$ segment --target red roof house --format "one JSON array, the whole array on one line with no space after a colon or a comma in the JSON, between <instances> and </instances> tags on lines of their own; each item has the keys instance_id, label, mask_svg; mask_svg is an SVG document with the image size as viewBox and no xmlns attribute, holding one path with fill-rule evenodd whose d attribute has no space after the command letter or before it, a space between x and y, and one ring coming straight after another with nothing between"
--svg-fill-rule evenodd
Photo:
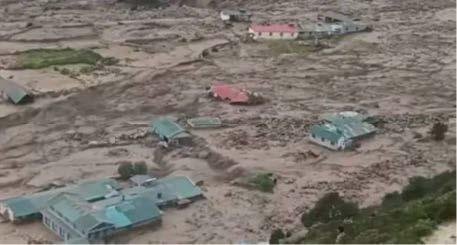
<instances>
[{"instance_id":1,"label":"red roof house","mask_svg":"<svg viewBox=\"0 0 457 245\"><path fill-rule=\"evenodd\" d=\"M252 25L249 29L249 33L251 33L252 34L254 39L262 38L267 39L296 39L298 35L299 30L297 26L293 24L276 24L262 25L256 24L258 25Z\"/></svg>"},{"instance_id":2,"label":"red roof house","mask_svg":"<svg viewBox=\"0 0 457 245\"><path fill-rule=\"evenodd\" d=\"M248 103L250 98L248 92L244 90L238 88L234 86L225 84L220 84L222 85L214 85L210 88L210 92L213 97L229 101L229 103Z\"/></svg>"}]
</instances>

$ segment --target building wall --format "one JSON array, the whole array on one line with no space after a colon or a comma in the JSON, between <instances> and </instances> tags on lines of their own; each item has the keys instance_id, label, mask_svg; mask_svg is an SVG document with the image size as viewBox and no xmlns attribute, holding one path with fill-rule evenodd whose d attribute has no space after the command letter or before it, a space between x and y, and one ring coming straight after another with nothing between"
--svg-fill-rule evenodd
<instances>
[{"instance_id":1,"label":"building wall","mask_svg":"<svg viewBox=\"0 0 457 245\"><path fill-rule=\"evenodd\" d=\"M230 15L227 15L221 12L220 15L221 19L224 21L229 21L230 19Z\"/></svg>"},{"instance_id":2,"label":"building wall","mask_svg":"<svg viewBox=\"0 0 457 245\"><path fill-rule=\"evenodd\" d=\"M297 38L298 34L297 32L293 33L289 33L283 32L285 33L277 32L254 32L250 27L249 31L253 36L254 39L261 39L280 40L293 40Z\"/></svg>"},{"instance_id":3,"label":"building wall","mask_svg":"<svg viewBox=\"0 0 457 245\"><path fill-rule=\"evenodd\" d=\"M340 138L337 142L333 142L333 144L330 140L323 138L322 138L317 135L316 134L314 138L312 134L309 135L309 140L313 142L323 146L330 149L335 150L343 150L347 148L351 145L351 141L349 140L345 140L344 138Z\"/></svg>"}]
</instances>

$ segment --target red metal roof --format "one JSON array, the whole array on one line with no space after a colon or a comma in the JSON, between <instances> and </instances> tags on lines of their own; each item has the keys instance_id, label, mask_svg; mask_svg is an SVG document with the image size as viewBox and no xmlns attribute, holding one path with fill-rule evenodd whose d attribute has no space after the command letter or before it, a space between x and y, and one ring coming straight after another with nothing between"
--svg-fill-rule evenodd
<instances>
[{"instance_id":1,"label":"red metal roof","mask_svg":"<svg viewBox=\"0 0 457 245\"><path fill-rule=\"evenodd\" d=\"M219 97L224 100L229 100L231 104L232 103L247 103L249 100L249 96L247 92L234 86L225 84L220 84L222 85L215 85L211 87L211 92L215 95L213 96Z\"/></svg>"},{"instance_id":2,"label":"red metal roof","mask_svg":"<svg viewBox=\"0 0 457 245\"><path fill-rule=\"evenodd\" d=\"M269 25L253 25L249 28L251 29L255 32L278 32L293 33L298 31L298 28L293 24L273 24Z\"/></svg>"}]
</instances>

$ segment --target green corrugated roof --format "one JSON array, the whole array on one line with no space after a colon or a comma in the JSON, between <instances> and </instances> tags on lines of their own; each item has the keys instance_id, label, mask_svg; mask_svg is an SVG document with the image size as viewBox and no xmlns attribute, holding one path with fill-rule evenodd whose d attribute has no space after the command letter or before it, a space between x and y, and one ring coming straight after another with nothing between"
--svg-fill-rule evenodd
<instances>
[{"instance_id":1,"label":"green corrugated roof","mask_svg":"<svg viewBox=\"0 0 457 245\"><path fill-rule=\"evenodd\" d=\"M144 197L137 197L132 199L122 201L122 202L112 206L106 208L105 212L105 216L114 224L116 228L120 228L141 223L150 220L160 219L161 212L155 203L148 199Z\"/></svg>"},{"instance_id":2,"label":"green corrugated roof","mask_svg":"<svg viewBox=\"0 0 457 245\"><path fill-rule=\"evenodd\" d=\"M196 128L218 127L219 127L223 124L219 118L203 117L198 117L196 118L192 118L188 120L187 121L187 122L191 127Z\"/></svg>"},{"instance_id":3,"label":"green corrugated roof","mask_svg":"<svg viewBox=\"0 0 457 245\"><path fill-rule=\"evenodd\" d=\"M152 131L159 135L161 137L166 137L169 139L180 138L189 137L191 136L185 132L187 131L175 122L167 118L160 118L152 122L151 127Z\"/></svg>"},{"instance_id":4,"label":"green corrugated roof","mask_svg":"<svg viewBox=\"0 0 457 245\"><path fill-rule=\"evenodd\" d=\"M200 188L192 183L189 178L188 178L184 176L175 176L171 177L163 178L156 181L158 182L156 183L164 185L178 197L178 199L184 199L196 197L202 195L203 193Z\"/></svg>"},{"instance_id":5,"label":"green corrugated roof","mask_svg":"<svg viewBox=\"0 0 457 245\"><path fill-rule=\"evenodd\" d=\"M26 90L21 86L11 81L4 79L0 77L0 91L2 91L6 93L8 97L12 101L16 104L21 102L23 100L30 96Z\"/></svg>"},{"instance_id":6,"label":"green corrugated roof","mask_svg":"<svg viewBox=\"0 0 457 245\"><path fill-rule=\"evenodd\" d=\"M47 205L49 200L50 200L59 194L65 192L77 195L88 201L102 197L112 192L112 189L107 186L111 186L114 189L120 189L120 185L115 180L109 179L100 180L87 182L77 185L71 185L66 187L54 189L14 198L8 199L0 201L12 210L15 217L22 217L37 213Z\"/></svg>"},{"instance_id":7,"label":"green corrugated roof","mask_svg":"<svg viewBox=\"0 0 457 245\"><path fill-rule=\"evenodd\" d=\"M356 119L350 118L347 118L343 119L334 120L333 125L342 131L343 135L348 138L356 138L371 134L375 132L376 128L372 125L368 123L363 122Z\"/></svg>"},{"instance_id":8,"label":"green corrugated roof","mask_svg":"<svg viewBox=\"0 0 457 245\"><path fill-rule=\"evenodd\" d=\"M318 138L323 138L327 140L329 140L333 142L337 142L343 137L344 137L341 131L337 128L332 125L328 124L323 124L325 125L313 125L310 129L310 133L313 134Z\"/></svg>"}]
</instances>

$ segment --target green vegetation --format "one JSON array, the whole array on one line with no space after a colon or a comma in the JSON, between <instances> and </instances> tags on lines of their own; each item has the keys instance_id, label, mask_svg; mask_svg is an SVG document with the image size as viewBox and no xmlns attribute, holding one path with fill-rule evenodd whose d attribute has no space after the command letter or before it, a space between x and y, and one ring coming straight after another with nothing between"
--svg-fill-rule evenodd
<instances>
[{"instance_id":1,"label":"green vegetation","mask_svg":"<svg viewBox=\"0 0 457 245\"><path fill-rule=\"evenodd\" d=\"M247 185L255 189L259 190L263 192L273 192L274 187L276 183L276 181L271 173L261 173L250 177L247 180Z\"/></svg>"},{"instance_id":2,"label":"green vegetation","mask_svg":"<svg viewBox=\"0 0 457 245\"><path fill-rule=\"evenodd\" d=\"M431 135L434 140L439 141L443 140L445 137L445 133L447 132L448 128L449 127L445 124L440 122L438 122L434 124L430 132Z\"/></svg>"},{"instance_id":3,"label":"green vegetation","mask_svg":"<svg viewBox=\"0 0 457 245\"><path fill-rule=\"evenodd\" d=\"M286 237L284 233L281 229L277 229L273 231L270 237L269 244L280 244L280 240L285 238Z\"/></svg>"},{"instance_id":4,"label":"green vegetation","mask_svg":"<svg viewBox=\"0 0 457 245\"><path fill-rule=\"evenodd\" d=\"M411 178L408 184L401 193L397 192L390 193L385 196L381 205L359 209L355 204L342 200L337 193L331 193L326 195L316 203L315 207L302 215L302 223L310 229L302 242L318 244L327 243L350 243L366 244L385 243L407 243L411 244L422 243L421 238L432 233L438 224L455 219L456 215L456 174L455 170L451 172L446 172L431 178L417 177Z\"/></svg>"},{"instance_id":5,"label":"green vegetation","mask_svg":"<svg viewBox=\"0 0 457 245\"><path fill-rule=\"evenodd\" d=\"M267 46L268 46L273 55L277 55L287 53L308 54L306 53L317 51L318 47L311 45L306 45L296 41L279 40L281 41L269 41L267 42Z\"/></svg>"},{"instance_id":6,"label":"green vegetation","mask_svg":"<svg viewBox=\"0 0 457 245\"><path fill-rule=\"evenodd\" d=\"M119 175L121 179L126 180L135 175L143 174L147 174L147 170L148 170L147 166L145 162L139 161L141 162L136 162L133 164L130 162L123 162L119 165L117 170Z\"/></svg>"},{"instance_id":7,"label":"green vegetation","mask_svg":"<svg viewBox=\"0 0 457 245\"><path fill-rule=\"evenodd\" d=\"M19 53L17 65L19 69L38 69L56 65L79 64L84 64L95 65L98 61L102 59L102 56L95 52L91 50L81 49L82 50L77 50L69 48L63 49L35 49L26 51Z\"/></svg>"}]
</instances>

